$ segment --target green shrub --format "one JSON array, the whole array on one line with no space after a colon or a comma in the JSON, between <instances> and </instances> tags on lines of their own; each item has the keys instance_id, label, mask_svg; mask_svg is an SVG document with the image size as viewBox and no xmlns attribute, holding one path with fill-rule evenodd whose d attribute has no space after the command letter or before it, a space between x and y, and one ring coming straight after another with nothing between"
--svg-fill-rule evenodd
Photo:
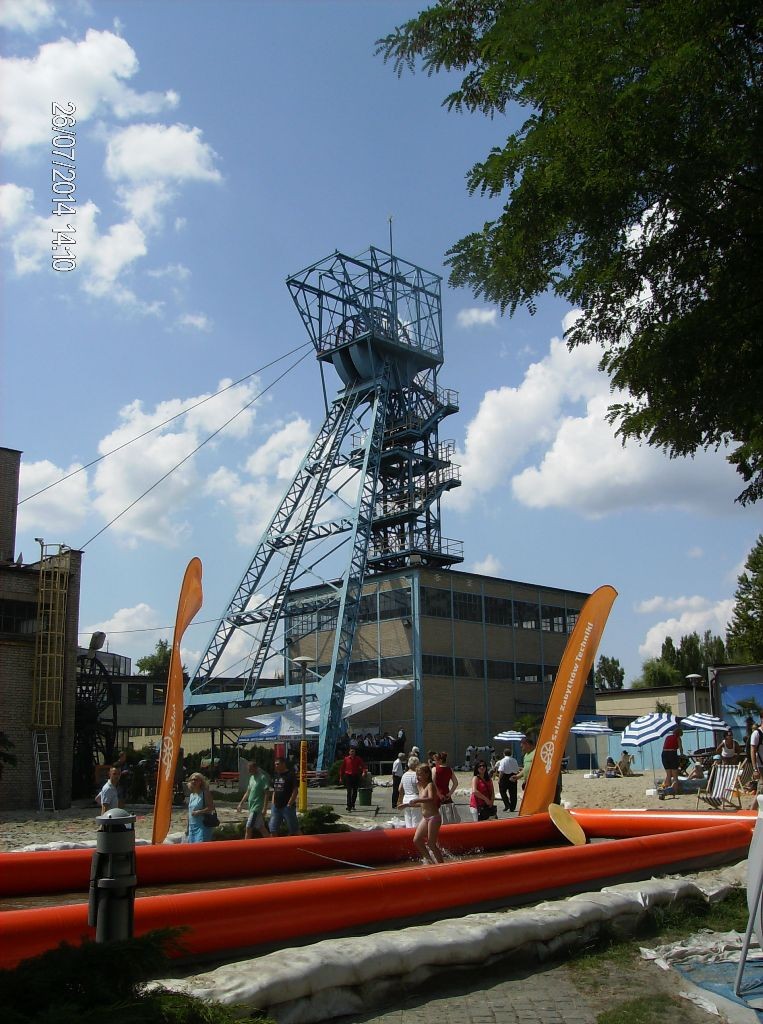
<instances>
[{"instance_id":1,"label":"green shrub","mask_svg":"<svg viewBox=\"0 0 763 1024\"><path fill-rule=\"evenodd\" d=\"M309 809L299 817L301 830L305 834L324 834L350 831L350 827L343 823L330 805L323 805Z\"/></svg>"},{"instance_id":2,"label":"green shrub","mask_svg":"<svg viewBox=\"0 0 763 1024\"><path fill-rule=\"evenodd\" d=\"M62 943L58 948L24 961L16 969L0 971L0 1003L3 1007L4 1024L103 1024L104 1019L113 1024L235 1024L273 1024L261 1016L243 1017L232 1008L206 1002L160 988L145 989L146 982L168 971L168 954L181 950L180 931L167 929L150 933L140 938L119 942L99 944L88 942L76 947Z\"/></svg>"}]
</instances>

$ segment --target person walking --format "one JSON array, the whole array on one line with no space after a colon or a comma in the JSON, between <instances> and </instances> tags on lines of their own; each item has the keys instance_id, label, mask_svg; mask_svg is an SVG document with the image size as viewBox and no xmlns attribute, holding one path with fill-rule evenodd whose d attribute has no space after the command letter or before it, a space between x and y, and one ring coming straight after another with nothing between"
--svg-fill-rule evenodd
<instances>
[{"instance_id":1,"label":"person walking","mask_svg":"<svg viewBox=\"0 0 763 1024\"><path fill-rule=\"evenodd\" d=\"M420 764L416 770L418 796L411 799L408 805L420 807L421 816L414 833L413 842L425 863L443 863L443 856L437 842L441 821L439 810L439 799L432 775L431 767L427 764Z\"/></svg>"},{"instance_id":2,"label":"person walking","mask_svg":"<svg viewBox=\"0 0 763 1024\"><path fill-rule=\"evenodd\" d=\"M497 814L495 807L495 795L493 783L489 776L485 760L479 760L475 768L470 799L470 810L473 821L485 821Z\"/></svg>"},{"instance_id":3,"label":"person walking","mask_svg":"<svg viewBox=\"0 0 763 1024\"><path fill-rule=\"evenodd\" d=\"M300 830L295 806L298 793L298 787L294 773L283 758L279 757L274 762L275 773L272 782L272 804L269 822L269 831L272 836L277 836L282 822L286 823L290 835L300 834Z\"/></svg>"},{"instance_id":4,"label":"person walking","mask_svg":"<svg viewBox=\"0 0 763 1024\"><path fill-rule=\"evenodd\" d=\"M406 770L405 755L401 750L397 755L392 767L392 795L391 804L393 811L397 806L400 781Z\"/></svg>"},{"instance_id":5,"label":"person walking","mask_svg":"<svg viewBox=\"0 0 763 1024\"><path fill-rule=\"evenodd\" d=\"M361 777L366 775L367 771L365 764L355 748L351 748L340 764L339 777L340 785L343 781L346 788L346 808L348 812L354 811Z\"/></svg>"},{"instance_id":6,"label":"person walking","mask_svg":"<svg viewBox=\"0 0 763 1024\"><path fill-rule=\"evenodd\" d=\"M679 757L683 754L682 743L682 729L677 726L665 737L661 757L666 776L662 787L658 794L658 799L664 799L668 792L677 796L680 792L678 776L679 770Z\"/></svg>"},{"instance_id":7,"label":"person walking","mask_svg":"<svg viewBox=\"0 0 763 1024\"><path fill-rule=\"evenodd\" d=\"M96 796L95 801L100 804L100 814L103 815L108 811L120 806L119 786L120 776L120 771L118 767L114 766L109 769L108 780Z\"/></svg>"},{"instance_id":8,"label":"person walking","mask_svg":"<svg viewBox=\"0 0 763 1024\"><path fill-rule=\"evenodd\" d=\"M401 778L398 796L398 808L402 808L404 812L405 825L409 828L416 828L421 818L421 809L411 802L418 797L418 787L416 771L420 763L418 757L412 756L408 758L408 769Z\"/></svg>"},{"instance_id":9,"label":"person walking","mask_svg":"<svg viewBox=\"0 0 763 1024\"><path fill-rule=\"evenodd\" d=\"M517 801L517 782L520 770L518 762L513 756L510 749L506 748L503 752L503 756L498 763L497 767L498 775L499 791L504 807L504 811L512 812L516 809Z\"/></svg>"},{"instance_id":10,"label":"person walking","mask_svg":"<svg viewBox=\"0 0 763 1024\"><path fill-rule=\"evenodd\" d=\"M247 789L237 806L237 812L241 811L243 803L247 800L248 812L245 828L245 839L252 839L255 828L263 838L269 837L270 833L266 826L264 816L266 814L272 793L270 777L259 766L255 761L250 761L248 765L249 777Z\"/></svg>"},{"instance_id":11,"label":"person walking","mask_svg":"<svg viewBox=\"0 0 763 1024\"><path fill-rule=\"evenodd\" d=\"M440 801L440 814L442 823L459 823L461 819L458 810L452 798L458 786L458 780L453 771L447 764L448 756L446 752L434 753L433 781Z\"/></svg>"},{"instance_id":12,"label":"person walking","mask_svg":"<svg viewBox=\"0 0 763 1024\"><path fill-rule=\"evenodd\" d=\"M188 778L188 785L190 792L188 803L188 843L210 842L215 826L205 826L204 821L204 816L215 811L214 801L209 790L207 781L201 773L195 772Z\"/></svg>"}]
</instances>

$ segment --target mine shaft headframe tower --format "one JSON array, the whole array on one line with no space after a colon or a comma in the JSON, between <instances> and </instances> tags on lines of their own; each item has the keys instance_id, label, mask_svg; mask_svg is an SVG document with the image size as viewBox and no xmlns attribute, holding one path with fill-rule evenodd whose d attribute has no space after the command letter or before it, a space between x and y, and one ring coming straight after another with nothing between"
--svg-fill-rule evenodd
<instances>
[{"instance_id":1,"label":"mine shaft headframe tower","mask_svg":"<svg viewBox=\"0 0 763 1024\"><path fill-rule=\"evenodd\" d=\"M287 285L322 364L333 364L343 384L272 518L186 690L186 715L212 707L250 706L263 700L299 697L301 690L289 684L289 648L329 622L334 626L333 642L325 652L326 665L312 674L307 687L320 701L319 767L330 764L341 725L341 713L365 574L421 564L444 567L461 561L460 544L441 537L440 500L443 493L459 484L458 468L449 462L455 445L439 441L439 422L458 408L456 393L438 387L437 376L443 357L440 277L373 247L357 258L337 252L287 279ZM287 686L265 685L262 669L284 658ZM241 655L241 637L251 647L233 685L223 658ZM225 685L215 682L226 674Z\"/></svg>"}]
</instances>

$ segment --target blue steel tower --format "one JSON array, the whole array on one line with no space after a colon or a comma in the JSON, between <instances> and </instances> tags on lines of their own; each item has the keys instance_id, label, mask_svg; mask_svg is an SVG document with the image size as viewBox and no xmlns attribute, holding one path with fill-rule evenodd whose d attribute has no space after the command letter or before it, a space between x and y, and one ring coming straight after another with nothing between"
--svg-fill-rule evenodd
<instances>
[{"instance_id":1,"label":"blue steel tower","mask_svg":"<svg viewBox=\"0 0 763 1024\"><path fill-rule=\"evenodd\" d=\"M458 409L457 393L439 388L437 376L443 362L441 278L374 246L357 258L337 252L287 279L287 285L314 346L321 368L331 363L343 383L266 529L185 691L186 715L215 707L251 706L264 700L296 697L302 691L291 683L289 648L313 631L332 629L333 640L323 659L329 670L310 674L307 691L320 701L319 768L330 764L341 726L341 713L365 575L412 566L446 567L462 560L459 547L441 536L440 501L445 491L459 485L458 468L451 463L454 443L439 441L439 423ZM285 664L285 686L274 686L268 676ZM301 599L299 589L312 587L312 598Z\"/></svg>"}]
</instances>

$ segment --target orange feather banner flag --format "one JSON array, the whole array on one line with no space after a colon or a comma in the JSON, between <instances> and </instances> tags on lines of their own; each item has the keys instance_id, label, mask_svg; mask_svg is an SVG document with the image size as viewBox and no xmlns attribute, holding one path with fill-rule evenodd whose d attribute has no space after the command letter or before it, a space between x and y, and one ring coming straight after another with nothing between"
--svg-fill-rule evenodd
<instances>
[{"instance_id":1,"label":"orange feather banner flag","mask_svg":"<svg viewBox=\"0 0 763 1024\"><path fill-rule=\"evenodd\" d=\"M548 703L539 735L535 753L525 787L519 814L526 815L547 811L549 804L553 803L567 740L590 671L592 667L603 631L617 593L611 586L602 586L590 595L580 612L578 620L565 648Z\"/></svg>"},{"instance_id":2,"label":"orange feather banner flag","mask_svg":"<svg viewBox=\"0 0 763 1024\"><path fill-rule=\"evenodd\" d=\"M194 557L187 566L180 592L170 659L154 810L152 844L163 843L169 830L171 818L174 786L183 728L183 676L180 644L186 629L203 604L202 577L202 563L198 557Z\"/></svg>"}]
</instances>

